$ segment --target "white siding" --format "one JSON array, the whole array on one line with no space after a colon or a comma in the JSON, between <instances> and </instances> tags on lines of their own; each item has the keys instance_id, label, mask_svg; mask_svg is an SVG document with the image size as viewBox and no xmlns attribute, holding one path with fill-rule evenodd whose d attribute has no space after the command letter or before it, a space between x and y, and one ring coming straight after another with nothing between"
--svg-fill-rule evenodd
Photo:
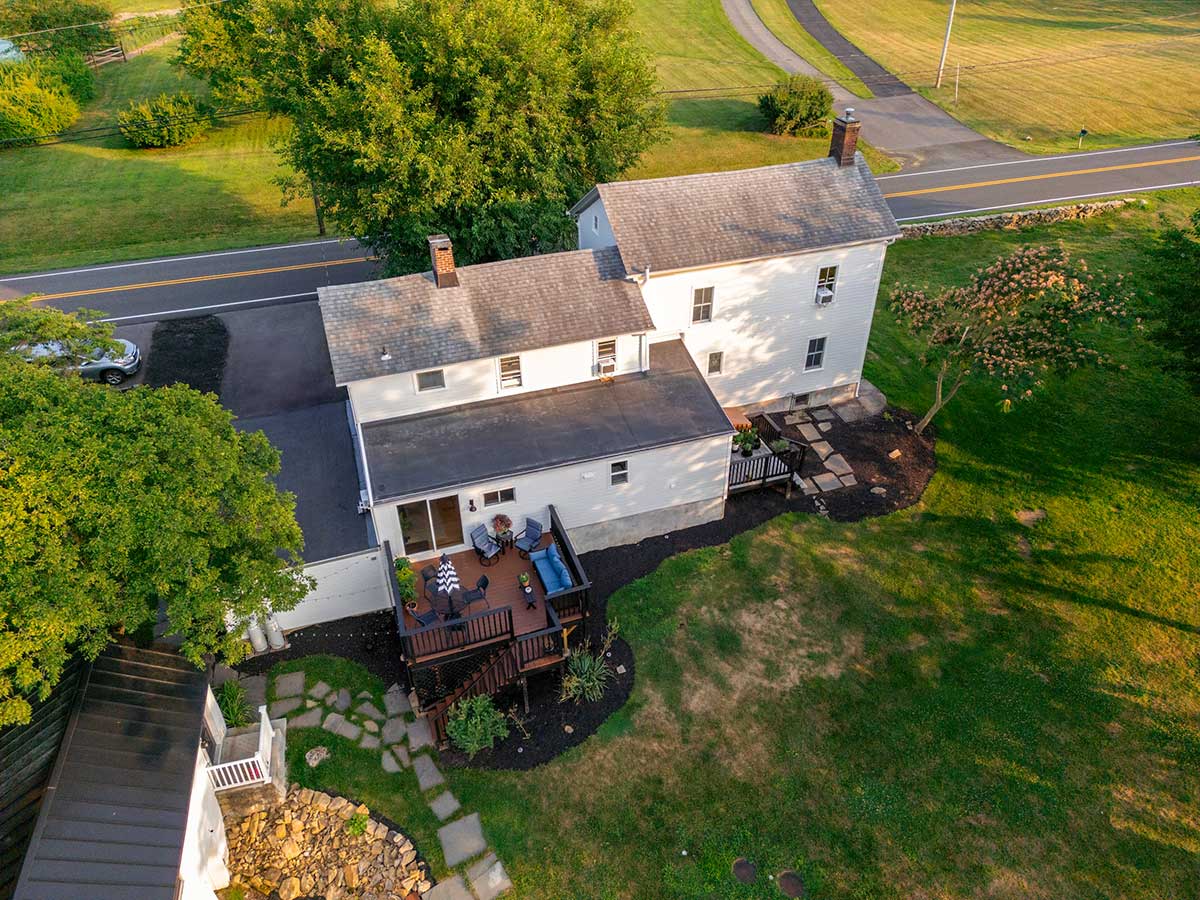
<instances>
[{"instance_id":1,"label":"white siding","mask_svg":"<svg viewBox=\"0 0 1200 900\"><path fill-rule=\"evenodd\" d=\"M579 214L577 219L578 245L579 249L596 249L612 246L616 243L606 211L598 195L595 200Z\"/></svg>"},{"instance_id":2,"label":"white siding","mask_svg":"<svg viewBox=\"0 0 1200 900\"><path fill-rule=\"evenodd\" d=\"M411 372L353 382L347 386L355 414L359 423L414 414L460 404L583 382L595 377L595 341L586 341L519 353L521 360L522 387L500 390L497 357L443 366L446 388L417 393L415 373ZM634 335L610 335L618 341L618 373L638 371L639 336Z\"/></svg>"},{"instance_id":3,"label":"white siding","mask_svg":"<svg viewBox=\"0 0 1200 900\"><path fill-rule=\"evenodd\" d=\"M527 515L536 518L549 528L547 506L553 504L568 529L689 503L725 496L731 439L721 436L502 479L406 498L402 501L458 495L465 542L471 529L486 523L498 512L509 516L519 532ZM398 501L377 504L372 511L380 541L389 540L395 556L403 555L403 545L396 508ZM484 508L483 493L510 487L515 488L514 502ZM610 485L610 463L628 459L629 481L623 486ZM442 550L461 549L461 545L455 548L442 548L424 556L434 556ZM476 512L469 511L469 501L475 500Z\"/></svg>"},{"instance_id":4,"label":"white siding","mask_svg":"<svg viewBox=\"0 0 1200 900\"><path fill-rule=\"evenodd\" d=\"M180 863L179 876L181 883L179 900L216 900L216 891L228 887L230 879L227 867L228 845L221 810L206 773L207 761L203 752L198 749Z\"/></svg>"},{"instance_id":5,"label":"white siding","mask_svg":"<svg viewBox=\"0 0 1200 900\"><path fill-rule=\"evenodd\" d=\"M723 351L723 374L707 378L714 393L723 406L743 406L793 393L805 393L859 382L887 244L881 243L686 272L651 276L642 293L658 330L655 339L672 339L681 334L701 373L705 373L708 352ZM835 301L823 309L814 303L818 270L831 264L839 267ZM693 289L714 286L714 309L711 323L691 324ZM827 335L824 366L818 371L804 372L805 355L809 339Z\"/></svg>"},{"instance_id":6,"label":"white siding","mask_svg":"<svg viewBox=\"0 0 1200 900\"><path fill-rule=\"evenodd\" d=\"M326 621L369 613L391 607L390 593L385 578L386 561L381 550L375 549L363 553L335 558L305 566L304 573L316 579L316 588L291 611L275 613L275 618L285 632Z\"/></svg>"}]
</instances>

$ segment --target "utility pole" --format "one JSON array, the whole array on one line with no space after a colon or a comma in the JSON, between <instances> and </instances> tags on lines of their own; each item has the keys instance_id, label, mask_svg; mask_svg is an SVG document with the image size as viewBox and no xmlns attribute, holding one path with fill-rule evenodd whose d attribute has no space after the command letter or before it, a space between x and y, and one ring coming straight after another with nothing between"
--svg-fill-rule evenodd
<instances>
[{"instance_id":1,"label":"utility pole","mask_svg":"<svg viewBox=\"0 0 1200 900\"><path fill-rule=\"evenodd\" d=\"M936 79L935 88L940 88L942 85L944 68L946 60L957 0L951 0L950 7L942 50Z\"/></svg>"},{"instance_id":2,"label":"utility pole","mask_svg":"<svg viewBox=\"0 0 1200 900\"><path fill-rule=\"evenodd\" d=\"M318 235L323 236L327 233L324 220L324 212L315 183L311 178L310 183L311 188L315 214L318 227Z\"/></svg>"},{"instance_id":3,"label":"utility pole","mask_svg":"<svg viewBox=\"0 0 1200 900\"><path fill-rule=\"evenodd\" d=\"M959 84L960 80L961 64L957 62L956 66L955 83L955 88L954 102L957 107L959 97Z\"/></svg>"}]
</instances>

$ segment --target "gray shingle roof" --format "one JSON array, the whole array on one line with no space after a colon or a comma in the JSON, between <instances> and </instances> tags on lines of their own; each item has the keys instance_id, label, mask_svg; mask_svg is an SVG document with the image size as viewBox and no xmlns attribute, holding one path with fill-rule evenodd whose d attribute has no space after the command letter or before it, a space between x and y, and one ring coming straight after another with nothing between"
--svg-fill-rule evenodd
<instances>
[{"instance_id":1,"label":"gray shingle roof","mask_svg":"<svg viewBox=\"0 0 1200 900\"><path fill-rule=\"evenodd\" d=\"M680 340L652 343L649 372L618 376L609 383L593 381L484 402L451 407L424 414L365 424L362 433L373 496L378 501L638 451L733 432L732 426Z\"/></svg>"},{"instance_id":2,"label":"gray shingle roof","mask_svg":"<svg viewBox=\"0 0 1200 900\"><path fill-rule=\"evenodd\" d=\"M831 158L737 171L601 184L571 210L577 214L599 193L628 272L676 270L807 251L853 243L899 237L899 228L862 156L857 155L855 165L842 168Z\"/></svg>"},{"instance_id":3,"label":"gray shingle roof","mask_svg":"<svg viewBox=\"0 0 1200 900\"><path fill-rule=\"evenodd\" d=\"M617 248L558 253L459 267L459 287L437 289L429 272L370 282L319 288L318 294L336 382L342 384L360 379L430 368L561 344L650 330L654 326L637 286L628 280ZM384 346L392 358L380 360Z\"/></svg>"},{"instance_id":4,"label":"gray shingle roof","mask_svg":"<svg viewBox=\"0 0 1200 900\"><path fill-rule=\"evenodd\" d=\"M175 895L207 692L207 677L176 654L113 644L96 659L58 755L14 896L15 900L171 900Z\"/></svg>"}]
</instances>

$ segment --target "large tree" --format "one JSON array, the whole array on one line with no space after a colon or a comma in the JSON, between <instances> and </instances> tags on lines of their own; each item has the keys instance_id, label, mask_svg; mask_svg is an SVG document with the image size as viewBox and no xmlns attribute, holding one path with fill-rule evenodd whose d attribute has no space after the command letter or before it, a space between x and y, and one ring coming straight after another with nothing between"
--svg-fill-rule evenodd
<instances>
[{"instance_id":1,"label":"large tree","mask_svg":"<svg viewBox=\"0 0 1200 900\"><path fill-rule=\"evenodd\" d=\"M293 607L307 592L310 582L294 569L302 544L291 495L279 492L271 478L279 469L279 455L260 432L239 433L214 397L183 386L119 391L87 382L49 365L31 365L9 347L52 340L103 347L108 338L103 327L93 332L76 317L30 313L29 306L17 303L11 316L0 308L0 465L0 725L28 720L28 696L48 694L73 653L95 656L118 631L132 631L155 620L158 604L164 603L171 631L183 637L182 652L199 666L211 656L234 661L244 652L240 631L249 617Z\"/></svg>"},{"instance_id":2,"label":"large tree","mask_svg":"<svg viewBox=\"0 0 1200 900\"><path fill-rule=\"evenodd\" d=\"M1184 376L1196 391L1200 391L1200 209L1191 217L1191 228L1169 228L1160 239L1157 254L1160 264L1157 268L1155 293L1160 301L1160 321L1154 333L1155 339L1172 353L1169 367Z\"/></svg>"},{"instance_id":3,"label":"large tree","mask_svg":"<svg viewBox=\"0 0 1200 900\"><path fill-rule=\"evenodd\" d=\"M906 328L923 341L922 362L935 370L934 402L914 429L920 434L971 377L985 377L999 383L999 403L1006 411L1015 402L1030 397L1051 372L1063 373L1086 365L1104 365L1111 361L1096 345L1096 326L1126 319L1128 297L1121 275L1112 280L1088 271L1085 261L1074 262L1064 249L1033 247L1016 251L974 274L969 284L933 291L903 285L891 296L891 308Z\"/></svg>"},{"instance_id":4,"label":"large tree","mask_svg":"<svg viewBox=\"0 0 1200 900\"><path fill-rule=\"evenodd\" d=\"M101 0L3 0L0 4L0 36L13 36L12 40L27 51L57 53L68 49L85 53L117 43L111 23L112 15L110 6Z\"/></svg>"},{"instance_id":5,"label":"large tree","mask_svg":"<svg viewBox=\"0 0 1200 900\"><path fill-rule=\"evenodd\" d=\"M382 253L390 272L410 271L428 266L424 238L434 232L448 232L463 263L568 247L573 229L563 210L596 182L618 178L656 138L663 119L652 70L631 26L626 0L409 0L399 3L364 0L268 0L249 6L233 0L204 13L207 35L228 34L240 51L231 57L226 46L204 51L205 37L191 28L182 61L231 96L254 89L272 111L288 115L294 125L281 151L297 175L285 185L293 196L315 189L329 218Z\"/></svg>"}]
</instances>

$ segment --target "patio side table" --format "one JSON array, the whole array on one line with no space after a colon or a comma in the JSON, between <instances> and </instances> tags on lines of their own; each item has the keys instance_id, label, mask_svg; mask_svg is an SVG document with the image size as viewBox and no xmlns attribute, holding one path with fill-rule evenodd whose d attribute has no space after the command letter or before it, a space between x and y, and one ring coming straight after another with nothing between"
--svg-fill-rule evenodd
<instances>
[{"instance_id":1,"label":"patio side table","mask_svg":"<svg viewBox=\"0 0 1200 900\"><path fill-rule=\"evenodd\" d=\"M502 554L506 554L507 550L512 548L515 543L515 533L511 530L495 534L494 539L500 548Z\"/></svg>"}]
</instances>

